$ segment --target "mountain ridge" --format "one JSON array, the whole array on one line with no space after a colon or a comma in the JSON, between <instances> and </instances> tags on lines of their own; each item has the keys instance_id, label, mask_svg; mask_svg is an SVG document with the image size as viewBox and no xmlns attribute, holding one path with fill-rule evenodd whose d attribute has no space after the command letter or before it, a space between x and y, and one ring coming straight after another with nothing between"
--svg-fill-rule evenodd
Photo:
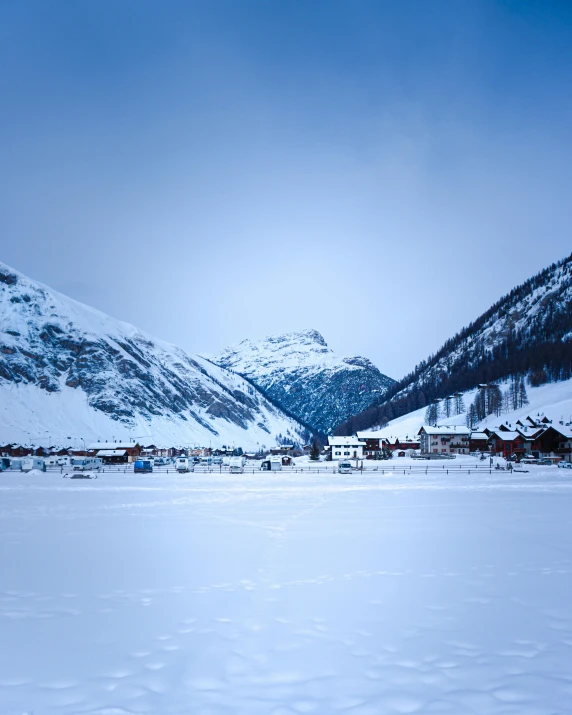
<instances>
[{"instance_id":1,"label":"mountain ridge","mask_svg":"<svg viewBox=\"0 0 572 715\"><path fill-rule=\"evenodd\" d=\"M275 434L290 434L292 438L301 439L304 428L268 402L261 393L243 379L209 363L201 357L189 355L179 348L145 333L129 323L117 320L96 309L78 302L0 263L0 385L4 409L0 416L0 424L7 431L22 431L26 420L41 422L31 405L35 402L42 403L42 410L52 413L50 405L44 398L48 394L69 395L78 389L85 397L87 408L99 414L88 416L75 400L55 400L65 412L67 403L74 404L73 413L81 412L84 425L102 425L101 414L108 416L107 430L171 433L179 440L185 437L204 440L216 437L226 441L242 439L249 444L273 443ZM20 428L14 428L6 411L22 415ZM14 389L25 386L35 386L42 394ZM68 433L74 426L70 425L62 430Z\"/></svg>"},{"instance_id":2,"label":"mountain ridge","mask_svg":"<svg viewBox=\"0 0 572 715\"><path fill-rule=\"evenodd\" d=\"M474 388L479 384L505 380L513 376L526 377L533 387L547 382L568 380L572 375L572 254L542 270L503 296L486 311L451 338L433 355L418 364L414 370L392 386L384 396L337 427L336 433L348 434L382 424L458 392L465 392Z\"/></svg>"},{"instance_id":3,"label":"mountain ridge","mask_svg":"<svg viewBox=\"0 0 572 715\"><path fill-rule=\"evenodd\" d=\"M395 381L380 372L369 359L359 356L345 357L335 354L318 331L312 328L304 330L270 336L257 340L246 339L235 345L227 348L217 355L204 356L216 364L233 371L248 379L284 409L322 434L328 433L357 406L369 404L374 394L385 392Z\"/></svg>"}]
</instances>

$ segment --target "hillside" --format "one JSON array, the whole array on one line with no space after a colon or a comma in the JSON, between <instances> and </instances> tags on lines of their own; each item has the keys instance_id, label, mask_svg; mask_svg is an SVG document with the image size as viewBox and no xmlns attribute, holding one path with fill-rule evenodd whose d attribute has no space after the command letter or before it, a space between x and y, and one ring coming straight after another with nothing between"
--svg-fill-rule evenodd
<instances>
[{"instance_id":1,"label":"hillside","mask_svg":"<svg viewBox=\"0 0 572 715\"><path fill-rule=\"evenodd\" d=\"M329 348L321 334L313 329L299 332L268 337L260 341L245 340L215 356L208 358L214 363L242 375L254 384L279 406L297 419L309 425L318 432L327 433L341 422L370 404L375 396L381 396L394 384L394 380L382 374L368 359L361 357L340 357Z\"/></svg>"},{"instance_id":2,"label":"hillside","mask_svg":"<svg viewBox=\"0 0 572 715\"><path fill-rule=\"evenodd\" d=\"M498 416L494 414L489 415L475 426L475 432L487 427L493 429L503 423L513 425L519 420L525 420L527 416L536 417L545 416L557 423L561 420L565 422L572 422L572 379L564 381L545 384L538 387L528 387L528 394L529 404L514 410L510 410ZM425 423L426 408L421 408L412 412L394 419L382 428L382 432L389 437L403 439L414 436ZM448 418L443 416L436 421L438 425L466 425L466 413L458 415L452 415ZM478 391L474 389L464 393L464 400L467 405L474 399ZM507 385L501 384L501 388L506 389Z\"/></svg>"},{"instance_id":3,"label":"hillside","mask_svg":"<svg viewBox=\"0 0 572 715\"><path fill-rule=\"evenodd\" d=\"M393 385L381 399L375 400L364 410L338 426L338 434L349 434L378 425L426 406L434 401L475 388L479 383L490 383L513 376L523 376L531 387L569 379L572 375L572 255L545 269L506 295L467 327L445 343L438 352L419 364L412 373Z\"/></svg>"},{"instance_id":4,"label":"hillside","mask_svg":"<svg viewBox=\"0 0 572 715\"><path fill-rule=\"evenodd\" d=\"M183 444L199 443L236 444L253 450L259 445L274 446L278 434L299 440L304 428L282 412L245 380L197 356L190 356L181 349L147 335L131 325L117 320L54 291L0 263L0 441L20 441L50 434L53 441L65 442L68 436L80 436L84 438L146 436L150 440Z\"/></svg>"}]
</instances>

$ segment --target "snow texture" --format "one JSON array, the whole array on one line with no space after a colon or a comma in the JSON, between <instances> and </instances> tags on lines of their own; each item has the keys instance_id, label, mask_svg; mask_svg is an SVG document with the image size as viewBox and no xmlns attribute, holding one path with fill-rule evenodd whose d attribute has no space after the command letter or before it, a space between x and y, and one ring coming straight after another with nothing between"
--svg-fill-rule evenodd
<instances>
[{"instance_id":1,"label":"snow texture","mask_svg":"<svg viewBox=\"0 0 572 715\"><path fill-rule=\"evenodd\" d=\"M91 441L101 438L134 438L166 444L236 444L248 449L275 446L277 434L290 435L294 441L303 430L300 425L267 400L258 390L242 378L197 356L191 356L175 346L151 337L129 324L119 321L56 292L0 263L0 432L3 441L38 442L51 435L52 443L67 444L69 437Z\"/></svg>"},{"instance_id":2,"label":"snow texture","mask_svg":"<svg viewBox=\"0 0 572 715\"><path fill-rule=\"evenodd\" d=\"M2 474L0 486L0 642L0 712L4 715L134 715L293 715L303 713L346 713L354 715L552 715L569 713L572 691L572 520L572 481L564 470L532 467L528 474L404 476L396 473L338 476L283 473L270 476L195 475L189 478L104 474L94 481L61 479L60 474Z\"/></svg>"}]
</instances>

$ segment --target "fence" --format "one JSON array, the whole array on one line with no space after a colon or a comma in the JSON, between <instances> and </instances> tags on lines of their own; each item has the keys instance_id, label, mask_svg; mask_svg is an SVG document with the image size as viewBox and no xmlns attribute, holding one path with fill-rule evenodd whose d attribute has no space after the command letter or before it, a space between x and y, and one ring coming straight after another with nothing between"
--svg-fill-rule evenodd
<instances>
[{"instance_id":1,"label":"fence","mask_svg":"<svg viewBox=\"0 0 572 715\"><path fill-rule=\"evenodd\" d=\"M400 475L459 474L492 474L504 471L511 474L512 469L497 469L487 465L476 464L454 466L449 463L441 465L430 464L426 465L417 464L388 466L384 462L384 466L365 465L361 468L353 469L353 474L364 474L373 476ZM311 476L319 474L330 475L337 475L337 467L330 463L322 463L313 465L283 467L280 471L261 470L254 467L245 466L243 474L254 475L256 474L274 476L281 474L306 474ZM241 476L236 474L230 475L228 466L204 466L196 465L193 472L179 474L183 477L191 478L197 474L224 474L234 477ZM105 474L130 474L134 475L133 464L126 465L107 465L103 467L100 473ZM173 465L154 467L153 472L146 475L151 477L162 475L179 475ZM48 467L46 472L68 474L73 471L70 467Z\"/></svg>"}]
</instances>

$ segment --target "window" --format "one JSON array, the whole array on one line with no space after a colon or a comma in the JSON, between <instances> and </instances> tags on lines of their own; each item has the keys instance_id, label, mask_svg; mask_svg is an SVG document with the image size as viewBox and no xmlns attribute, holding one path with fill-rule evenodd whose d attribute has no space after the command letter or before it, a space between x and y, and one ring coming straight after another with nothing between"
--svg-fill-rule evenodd
<instances>
[{"instance_id":1,"label":"window","mask_svg":"<svg viewBox=\"0 0 572 715\"><path fill-rule=\"evenodd\" d=\"M350 454L350 452L349 451L345 451L344 454L345 456L349 456Z\"/></svg>"},{"instance_id":2,"label":"window","mask_svg":"<svg viewBox=\"0 0 572 715\"><path fill-rule=\"evenodd\" d=\"M341 456L341 452L340 451L336 451L335 454L335 456Z\"/></svg>"}]
</instances>

